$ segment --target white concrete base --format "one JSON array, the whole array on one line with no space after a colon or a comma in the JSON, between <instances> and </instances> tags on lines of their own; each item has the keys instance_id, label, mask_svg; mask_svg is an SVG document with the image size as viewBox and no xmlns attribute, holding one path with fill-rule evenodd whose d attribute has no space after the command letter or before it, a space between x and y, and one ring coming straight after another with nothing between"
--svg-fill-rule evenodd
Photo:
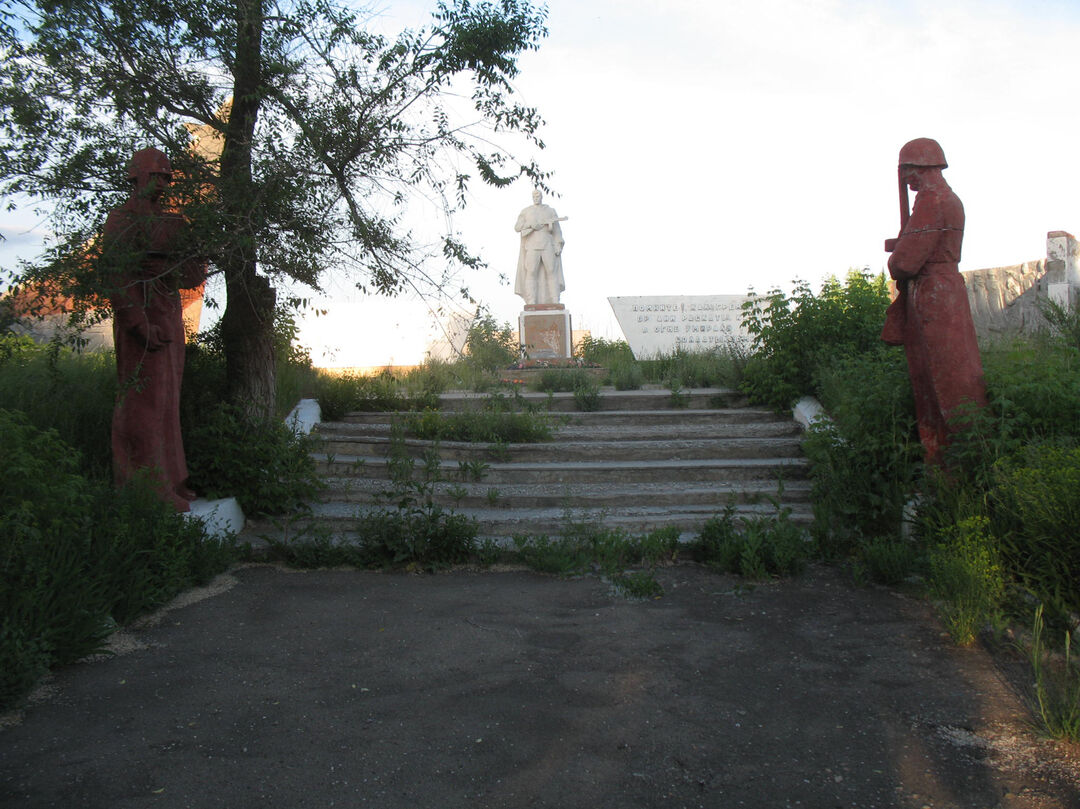
<instances>
[{"instance_id":1,"label":"white concrete base","mask_svg":"<svg viewBox=\"0 0 1080 809\"><path fill-rule=\"evenodd\" d=\"M806 396L799 400L793 408L793 417L805 430L818 421L827 420L828 417L820 403L813 397Z\"/></svg>"},{"instance_id":2,"label":"white concrete base","mask_svg":"<svg viewBox=\"0 0 1080 809\"><path fill-rule=\"evenodd\" d=\"M243 529L245 522L245 517L240 506L235 497L214 500L198 499L191 501L188 515L202 519L205 524L208 533L212 536L220 538L230 534L237 534Z\"/></svg>"},{"instance_id":3,"label":"white concrete base","mask_svg":"<svg viewBox=\"0 0 1080 809\"><path fill-rule=\"evenodd\" d=\"M293 409L286 418L286 424L292 428L297 434L308 435L321 420L321 409L316 399L302 399Z\"/></svg>"}]
</instances>

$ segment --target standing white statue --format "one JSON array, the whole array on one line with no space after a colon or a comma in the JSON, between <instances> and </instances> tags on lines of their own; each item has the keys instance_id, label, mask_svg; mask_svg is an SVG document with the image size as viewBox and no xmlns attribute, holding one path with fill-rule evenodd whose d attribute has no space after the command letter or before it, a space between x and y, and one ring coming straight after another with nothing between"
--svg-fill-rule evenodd
<instances>
[{"instance_id":1,"label":"standing white statue","mask_svg":"<svg viewBox=\"0 0 1080 809\"><path fill-rule=\"evenodd\" d=\"M522 210L515 223L515 231L521 234L521 241L514 293L524 298L526 305L547 304L558 304L560 295L565 288L561 255L564 242L559 223L568 217L558 217L554 209L541 203L542 193L535 189L532 196L534 204Z\"/></svg>"}]
</instances>

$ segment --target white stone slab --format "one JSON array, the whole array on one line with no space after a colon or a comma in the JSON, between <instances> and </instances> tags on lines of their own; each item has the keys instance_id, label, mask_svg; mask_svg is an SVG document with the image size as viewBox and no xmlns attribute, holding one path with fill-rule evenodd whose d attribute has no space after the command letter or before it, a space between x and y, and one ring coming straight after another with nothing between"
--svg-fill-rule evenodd
<instances>
[{"instance_id":1,"label":"white stone slab","mask_svg":"<svg viewBox=\"0 0 1080 809\"><path fill-rule=\"evenodd\" d=\"M732 339L747 341L749 337L741 325L742 305L749 298L744 295L710 295L706 296L624 296L607 298L636 359L647 359L663 354L671 354L677 349L688 351L704 351L726 346Z\"/></svg>"},{"instance_id":2,"label":"white stone slab","mask_svg":"<svg viewBox=\"0 0 1080 809\"><path fill-rule=\"evenodd\" d=\"M245 517L239 504L235 497L214 500L198 499L191 501L189 515L203 520L209 535L217 537L238 533L243 529L245 522Z\"/></svg>"},{"instance_id":3,"label":"white stone slab","mask_svg":"<svg viewBox=\"0 0 1080 809\"><path fill-rule=\"evenodd\" d=\"M321 409L316 399L301 399L286 418L286 424L299 434L304 435L310 434L314 426L321 422Z\"/></svg>"}]
</instances>

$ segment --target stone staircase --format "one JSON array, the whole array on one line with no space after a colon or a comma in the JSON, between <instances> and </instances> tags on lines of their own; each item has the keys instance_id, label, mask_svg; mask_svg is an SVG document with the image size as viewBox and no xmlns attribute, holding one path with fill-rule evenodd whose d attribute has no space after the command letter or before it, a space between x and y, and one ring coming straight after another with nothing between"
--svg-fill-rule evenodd
<instances>
[{"instance_id":1,"label":"stone staircase","mask_svg":"<svg viewBox=\"0 0 1080 809\"><path fill-rule=\"evenodd\" d=\"M775 514L778 502L792 511L792 518L805 523L811 520L806 462L800 453L800 426L767 410L748 408L739 394L723 389L694 389L674 396L667 388L621 392L602 388L597 411L578 413L573 394L523 393L524 400L545 406L555 426L553 442L493 445L443 441L437 445L441 481L434 485L435 502L478 520L481 537L505 541L518 534L557 536L567 520L595 520L636 534L675 525L687 540L710 518L734 501L738 515ZM314 504L312 520L334 534L347 535L354 530L358 512L389 504L381 495L390 489L391 424L399 413L352 413L342 422L322 422L315 433L323 442L315 456L329 487L323 503ZM442 395L442 412L476 409L485 403L483 394L453 393ZM432 442L405 438L407 455L417 459L413 479L422 477L424 455L432 450Z\"/></svg>"}]
</instances>

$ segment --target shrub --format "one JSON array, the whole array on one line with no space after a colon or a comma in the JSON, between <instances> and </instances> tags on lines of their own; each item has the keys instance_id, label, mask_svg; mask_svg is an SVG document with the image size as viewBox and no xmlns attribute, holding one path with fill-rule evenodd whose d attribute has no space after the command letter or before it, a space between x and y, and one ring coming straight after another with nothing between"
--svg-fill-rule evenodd
<instances>
[{"instance_id":1,"label":"shrub","mask_svg":"<svg viewBox=\"0 0 1080 809\"><path fill-rule=\"evenodd\" d=\"M55 430L59 438L77 451L83 471L95 477L108 478L111 473L111 421L117 386L115 360L112 352L77 353L58 343L38 345L24 338L4 337L0 355L0 408L24 412L29 423L42 430Z\"/></svg>"},{"instance_id":2,"label":"shrub","mask_svg":"<svg viewBox=\"0 0 1080 809\"><path fill-rule=\"evenodd\" d=\"M630 360L621 359L609 365L609 372L608 377L615 389L620 391L640 389L645 380L644 372L640 364L631 358Z\"/></svg>"},{"instance_id":3,"label":"shrub","mask_svg":"<svg viewBox=\"0 0 1080 809\"><path fill-rule=\"evenodd\" d=\"M451 441L498 444L507 443L532 443L552 440L551 420L544 414L529 412L501 412L486 409L476 412L442 414L438 411L430 410L406 415L404 423L406 431L417 438L434 441L446 440Z\"/></svg>"},{"instance_id":4,"label":"shrub","mask_svg":"<svg viewBox=\"0 0 1080 809\"><path fill-rule=\"evenodd\" d=\"M71 662L98 650L116 626L160 605L186 587L202 582L225 567L232 557L232 541L206 538L201 525L178 514L157 496L150 480L138 477L121 490L80 475L77 453L53 432L36 430L23 416L0 410L0 446L11 477L0 492L0 709L15 703L50 666Z\"/></svg>"},{"instance_id":5,"label":"shrub","mask_svg":"<svg viewBox=\"0 0 1080 809\"><path fill-rule=\"evenodd\" d=\"M239 406L220 404L193 424L186 425L184 440L190 476L189 485L203 496L210 498L235 496L246 514L285 514L301 509L321 492L323 484L316 471L315 462L311 455L312 439L297 434L280 420L265 422L250 419Z\"/></svg>"},{"instance_id":6,"label":"shrub","mask_svg":"<svg viewBox=\"0 0 1080 809\"><path fill-rule=\"evenodd\" d=\"M840 359L820 375L821 400L830 417L809 428L802 446L811 464L814 535L825 558L838 558L854 551L863 538L899 533L902 511L920 476L922 449L917 436L914 407L903 353L883 347L865 353Z\"/></svg>"},{"instance_id":7,"label":"shrub","mask_svg":"<svg viewBox=\"0 0 1080 809\"><path fill-rule=\"evenodd\" d=\"M900 585L914 572L918 558L918 549L913 542L892 536L880 536L861 543L859 557L871 580L877 583L892 586Z\"/></svg>"},{"instance_id":8,"label":"shrub","mask_svg":"<svg viewBox=\"0 0 1080 809\"><path fill-rule=\"evenodd\" d=\"M994 481L989 493L989 513L995 535L1001 539L1002 557L1010 573L1050 608L1055 619L1080 611L1080 507L1080 448L1046 444L1029 446L1025 451L1001 461L994 468Z\"/></svg>"},{"instance_id":9,"label":"shrub","mask_svg":"<svg viewBox=\"0 0 1080 809\"><path fill-rule=\"evenodd\" d=\"M612 368L614 365L634 362L633 354L628 343L623 340L608 340L587 335L583 338L580 348L581 360L590 365Z\"/></svg>"},{"instance_id":10,"label":"shrub","mask_svg":"<svg viewBox=\"0 0 1080 809\"><path fill-rule=\"evenodd\" d=\"M679 347L672 353L639 362L646 380L650 382L668 385L675 379L679 385L693 388L721 386L735 387L739 384L745 362L745 350L738 341L731 341L723 348L701 351L688 351Z\"/></svg>"},{"instance_id":11,"label":"shrub","mask_svg":"<svg viewBox=\"0 0 1080 809\"><path fill-rule=\"evenodd\" d=\"M730 502L723 512L706 521L692 549L695 559L721 571L735 573L751 580L760 580L772 576L791 576L803 571L807 560L809 549L805 530L790 520L790 510L777 507L775 514L753 516L736 521L736 506Z\"/></svg>"},{"instance_id":12,"label":"shrub","mask_svg":"<svg viewBox=\"0 0 1080 809\"><path fill-rule=\"evenodd\" d=\"M1005 595L1005 580L999 549L995 540L990 534L988 521L982 517L973 517L960 522L950 531L944 533L940 542L930 550L928 582L931 594L937 601L939 614L953 641L959 645L969 645L974 642L980 626L997 616Z\"/></svg>"},{"instance_id":13,"label":"shrub","mask_svg":"<svg viewBox=\"0 0 1080 809\"><path fill-rule=\"evenodd\" d=\"M772 290L764 297L754 296L744 304L743 325L751 335L753 352L744 369L740 387L752 400L781 410L789 408L800 396L816 393L818 371L838 357L858 354L877 349L880 344L880 333L889 301L888 285L883 274L874 276L864 271L850 271L843 286L835 277L828 279L816 297L805 282L797 282L790 297L779 290Z\"/></svg>"},{"instance_id":14,"label":"shrub","mask_svg":"<svg viewBox=\"0 0 1080 809\"><path fill-rule=\"evenodd\" d=\"M500 326L490 314L478 311L468 330L465 345L467 362L482 371L489 372L509 367L519 360L519 346L513 338L513 333L509 324L505 323Z\"/></svg>"}]
</instances>

